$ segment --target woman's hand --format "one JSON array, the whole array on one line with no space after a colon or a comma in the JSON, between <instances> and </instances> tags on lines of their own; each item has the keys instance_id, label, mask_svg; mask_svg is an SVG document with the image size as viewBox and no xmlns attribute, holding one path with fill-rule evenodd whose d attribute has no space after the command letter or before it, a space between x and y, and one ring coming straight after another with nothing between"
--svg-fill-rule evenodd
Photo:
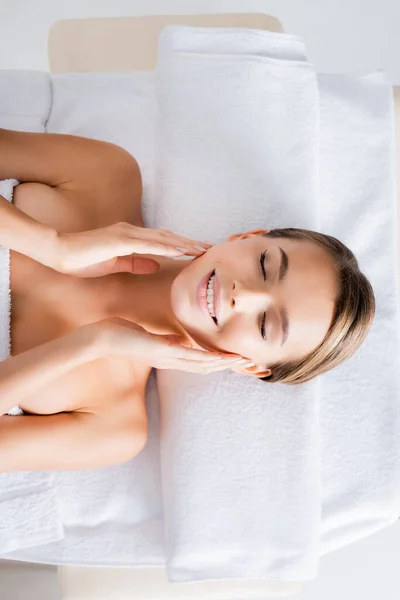
<instances>
[{"instance_id":1,"label":"woman's hand","mask_svg":"<svg viewBox=\"0 0 400 600\"><path fill-rule=\"evenodd\" d=\"M211 245L180 236L166 230L144 228L121 222L103 228L75 233L59 233L55 245L55 251L49 259L47 265L59 272L80 277L97 277L119 272L128 272L138 274L147 274L155 272L159 269L159 264L154 260L137 256L141 254L148 254L172 257L177 257L185 255L198 256L205 252Z\"/></svg>"},{"instance_id":2,"label":"woman's hand","mask_svg":"<svg viewBox=\"0 0 400 600\"><path fill-rule=\"evenodd\" d=\"M120 318L109 318L85 326L95 332L95 337L97 341L99 355L123 358L160 369L176 369L190 372L207 374L240 365L245 366L249 361L244 360L238 355L204 351L185 347L179 343L179 336L164 336L152 334L135 324Z\"/></svg>"}]
</instances>

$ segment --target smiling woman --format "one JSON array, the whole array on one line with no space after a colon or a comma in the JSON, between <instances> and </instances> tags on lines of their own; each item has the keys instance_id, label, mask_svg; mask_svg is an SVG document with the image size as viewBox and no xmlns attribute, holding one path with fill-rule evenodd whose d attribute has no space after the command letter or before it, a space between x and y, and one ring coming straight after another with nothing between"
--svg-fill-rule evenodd
<instances>
[{"instance_id":1,"label":"smiling woman","mask_svg":"<svg viewBox=\"0 0 400 600\"><path fill-rule=\"evenodd\" d=\"M173 281L171 288L171 300L174 314L187 333L202 347L233 352L252 359L253 366L234 367L241 372L254 375L266 381L293 384L302 383L330 369L355 352L367 334L375 312L375 304L372 286L360 271L353 253L337 239L317 232L289 228L269 231L260 230L232 236L225 243L215 246L183 268Z\"/></svg>"},{"instance_id":2,"label":"smiling woman","mask_svg":"<svg viewBox=\"0 0 400 600\"><path fill-rule=\"evenodd\" d=\"M275 382L299 384L337 365L355 351L366 335L374 314L374 294L351 252L336 239L317 233L293 229L252 231L233 235L222 244L215 245L186 238L167 231L141 227L141 175L135 159L115 145L68 135L22 133L0 130L0 148L5 158L0 166L0 178L15 178L22 182L14 191L13 206L0 196L0 245L10 248L11 340L12 357L0 364L0 414L8 413L17 403L25 414L19 417L0 417L0 470L65 469L87 468L123 462L141 451L147 440L145 389L151 368L176 369L205 374L227 369ZM50 445L58 450L49 454Z\"/></svg>"}]
</instances>

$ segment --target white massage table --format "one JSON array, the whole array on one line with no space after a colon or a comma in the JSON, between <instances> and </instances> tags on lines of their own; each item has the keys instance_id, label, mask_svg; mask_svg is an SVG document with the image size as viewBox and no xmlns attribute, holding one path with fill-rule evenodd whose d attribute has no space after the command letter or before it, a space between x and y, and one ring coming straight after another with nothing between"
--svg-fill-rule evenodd
<instances>
[{"instance_id":1,"label":"white massage table","mask_svg":"<svg viewBox=\"0 0 400 600\"><path fill-rule=\"evenodd\" d=\"M50 69L52 73L83 72L103 71L108 72L136 70L152 70L155 66L158 34L164 26L171 23L204 26L247 27L281 32L283 28L278 20L271 16L260 14L225 14L221 15L186 15L68 20L56 22L50 30L49 39L49 51ZM184 584L171 584L167 579L164 567L141 567L119 569L111 568L91 568L59 567L59 573L63 594L63 600L91 600L98 599L121 600L127 598L159 600L178 598L233 600L243 598L281 597L295 595L301 590L303 584L299 582L261 581L245 582L238 580L215 581ZM395 92L398 149L400 147L400 87Z\"/></svg>"}]
</instances>

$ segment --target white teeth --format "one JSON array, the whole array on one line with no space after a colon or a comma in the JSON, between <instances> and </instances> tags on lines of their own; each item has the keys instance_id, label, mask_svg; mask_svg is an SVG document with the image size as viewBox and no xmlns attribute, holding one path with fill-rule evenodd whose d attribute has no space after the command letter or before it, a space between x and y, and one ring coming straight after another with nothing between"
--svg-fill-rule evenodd
<instances>
[{"instance_id":1,"label":"white teeth","mask_svg":"<svg viewBox=\"0 0 400 600\"><path fill-rule=\"evenodd\" d=\"M207 288L207 303L210 314L213 318L217 318L216 317L214 310L214 296L213 285L214 275L212 275L209 280Z\"/></svg>"}]
</instances>

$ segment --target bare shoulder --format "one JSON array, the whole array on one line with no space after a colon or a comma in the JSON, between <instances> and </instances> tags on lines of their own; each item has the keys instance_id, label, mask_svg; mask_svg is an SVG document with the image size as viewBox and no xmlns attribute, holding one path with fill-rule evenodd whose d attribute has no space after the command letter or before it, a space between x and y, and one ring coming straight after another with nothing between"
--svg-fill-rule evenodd
<instances>
[{"instance_id":1,"label":"bare shoulder","mask_svg":"<svg viewBox=\"0 0 400 600\"><path fill-rule=\"evenodd\" d=\"M102 143L95 140L85 140L82 150L88 158L84 162L78 176L57 186L59 191L73 203L83 216L93 222L93 227L102 227L118 221L124 221L143 226L141 211L141 201L143 188L140 167L135 158L124 149L114 144ZM90 150L90 143L94 144Z\"/></svg>"},{"instance_id":2,"label":"bare shoulder","mask_svg":"<svg viewBox=\"0 0 400 600\"><path fill-rule=\"evenodd\" d=\"M14 191L14 202L16 206L37 220L63 231L75 231L83 228L92 229L106 226L122 220L143 227L141 208L142 190L142 181L140 168L135 158L121 147L104 142L72 136L67 136L69 143L65 143L64 136L58 136L48 151L47 172L26 181L21 177L22 182ZM39 141L48 142L49 136L43 134ZM54 170L59 176L50 177Z\"/></svg>"}]
</instances>

